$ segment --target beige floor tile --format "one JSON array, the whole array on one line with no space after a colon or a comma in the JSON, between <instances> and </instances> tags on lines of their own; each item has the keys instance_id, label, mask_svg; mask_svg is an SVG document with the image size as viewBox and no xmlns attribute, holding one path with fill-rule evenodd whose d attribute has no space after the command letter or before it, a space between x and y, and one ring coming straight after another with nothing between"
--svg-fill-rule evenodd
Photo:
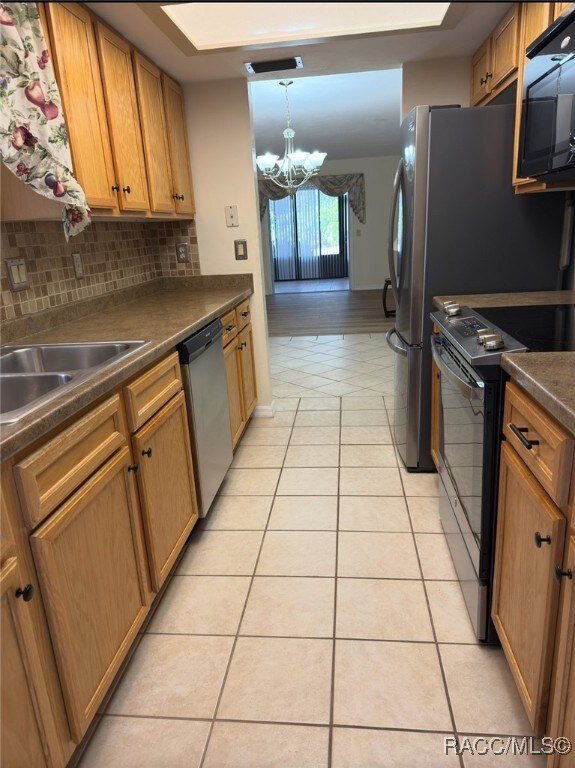
<instances>
[{"instance_id":1,"label":"beige floor tile","mask_svg":"<svg viewBox=\"0 0 575 768\"><path fill-rule=\"evenodd\" d=\"M335 576L336 533L332 532L304 531L268 531L266 533L256 572L259 575L309 576Z\"/></svg>"},{"instance_id":2,"label":"beige floor tile","mask_svg":"<svg viewBox=\"0 0 575 768\"><path fill-rule=\"evenodd\" d=\"M464 733L531 735L531 729L502 649L477 645L440 645L440 651L457 730Z\"/></svg>"},{"instance_id":3,"label":"beige floor tile","mask_svg":"<svg viewBox=\"0 0 575 768\"><path fill-rule=\"evenodd\" d=\"M402 731L383 731L354 728L334 728L333 740L332 768L459 768L459 759L453 754L445 755L444 738L454 734L442 733L417 733Z\"/></svg>"},{"instance_id":4,"label":"beige floor tile","mask_svg":"<svg viewBox=\"0 0 575 768\"><path fill-rule=\"evenodd\" d=\"M339 471L336 467L322 468L283 468L277 490L277 495L337 495L338 489L338 477Z\"/></svg>"},{"instance_id":5,"label":"beige floor tile","mask_svg":"<svg viewBox=\"0 0 575 768\"><path fill-rule=\"evenodd\" d=\"M385 410L365 410L355 409L342 411L342 426L388 426L387 414Z\"/></svg>"},{"instance_id":6,"label":"beige floor tile","mask_svg":"<svg viewBox=\"0 0 575 768\"><path fill-rule=\"evenodd\" d=\"M372 444L392 444L392 440L391 433L388 427L382 426L346 426L341 428L341 445L357 444L361 445Z\"/></svg>"},{"instance_id":7,"label":"beige floor tile","mask_svg":"<svg viewBox=\"0 0 575 768\"><path fill-rule=\"evenodd\" d=\"M413 496L407 498L408 508L414 531L428 533L443 533L439 512L439 497L434 497Z\"/></svg>"},{"instance_id":8,"label":"beige floor tile","mask_svg":"<svg viewBox=\"0 0 575 768\"><path fill-rule=\"evenodd\" d=\"M406 496L423 496L430 497L439 495L439 475L436 473L411 473L402 468L401 473Z\"/></svg>"},{"instance_id":9,"label":"beige floor tile","mask_svg":"<svg viewBox=\"0 0 575 768\"><path fill-rule=\"evenodd\" d=\"M272 511L267 530L337 530L337 496L276 496L273 504Z\"/></svg>"},{"instance_id":10,"label":"beige floor tile","mask_svg":"<svg viewBox=\"0 0 575 768\"><path fill-rule=\"evenodd\" d=\"M300 401L298 411L318 410L333 410L340 411L340 397L328 397L321 395L312 399L307 399Z\"/></svg>"},{"instance_id":11,"label":"beige floor tile","mask_svg":"<svg viewBox=\"0 0 575 768\"><path fill-rule=\"evenodd\" d=\"M436 580L457 580L457 576L446 540L444 535L440 534L434 534L416 533L415 537L417 548L421 563L422 571L425 579Z\"/></svg>"},{"instance_id":12,"label":"beige floor tile","mask_svg":"<svg viewBox=\"0 0 575 768\"><path fill-rule=\"evenodd\" d=\"M324 427L294 427L290 441L290 445L328 445L326 444L339 445L339 440L340 428L337 426L328 426Z\"/></svg>"},{"instance_id":13,"label":"beige floor tile","mask_svg":"<svg viewBox=\"0 0 575 768\"><path fill-rule=\"evenodd\" d=\"M463 761L465 768L547 768L547 759L544 755L530 754L498 754L509 742L509 735L503 735L490 743L493 737L487 734L481 739L476 741L476 735L467 736L468 741L461 745L467 749L463 753ZM467 748L469 744L473 750L483 751L489 749L486 754L471 754ZM518 750L521 745L521 738L517 740ZM538 749L538 742L535 742L535 748ZM465 735L459 738L464 739Z\"/></svg>"},{"instance_id":14,"label":"beige floor tile","mask_svg":"<svg viewBox=\"0 0 575 768\"><path fill-rule=\"evenodd\" d=\"M241 440L241 446L255 445L264 446L280 446L288 444L292 431L292 427L258 428L250 426L246 431Z\"/></svg>"},{"instance_id":15,"label":"beige floor tile","mask_svg":"<svg viewBox=\"0 0 575 768\"><path fill-rule=\"evenodd\" d=\"M299 403L299 398L276 398L274 401L273 406L276 412L297 411Z\"/></svg>"},{"instance_id":16,"label":"beige floor tile","mask_svg":"<svg viewBox=\"0 0 575 768\"><path fill-rule=\"evenodd\" d=\"M264 495L266 496L275 494L278 479L280 474L280 468L275 468L271 469L229 469L219 491L219 495Z\"/></svg>"},{"instance_id":17,"label":"beige floor tile","mask_svg":"<svg viewBox=\"0 0 575 768\"><path fill-rule=\"evenodd\" d=\"M411 534L403 533L374 533L340 532L339 537L338 560L338 576L345 577L420 579L420 573L415 550Z\"/></svg>"},{"instance_id":18,"label":"beige floor tile","mask_svg":"<svg viewBox=\"0 0 575 768\"><path fill-rule=\"evenodd\" d=\"M327 768L329 732L327 727L319 727L223 722L216 722L212 735L203 768Z\"/></svg>"},{"instance_id":19,"label":"beige floor tile","mask_svg":"<svg viewBox=\"0 0 575 768\"><path fill-rule=\"evenodd\" d=\"M240 445L234 457L231 468L281 468L287 450L287 446L270 446Z\"/></svg>"},{"instance_id":20,"label":"beige floor tile","mask_svg":"<svg viewBox=\"0 0 575 768\"><path fill-rule=\"evenodd\" d=\"M477 644L477 640L471 623L459 583L448 581L426 581L425 585L427 592L435 630L438 641L448 643Z\"/></svg>"},{"instance_id":21,"label":"beige floor tile","mask_svg":"<svg viewBox=\"0 0 575 768\"><path fill-rule=\"evenodd\" d=\"M229 670L218 712L218 718L227 719L278 721L325 724L329 722L333 641L314 639L252 638L240 637L237 642Z\"/></svg>"},{"instance_id":22,"label":"beige floor tile","mask_svg":"<svg viewBox=\"0 0 575 768\"><path fill-rule=\"evenodd\" d=\"M276 412L272 417L254 415L252 419L252 426L255 428L271 428L292 426L295 418L295 413L292 411Z\"/></svg>"},{"instance_id":23,"label":"beige floor tile","mask_svg":"<svg viewBox=\"0 0 575 768\"><path fill-rule=\"evenodd\" d=\"M451 730L451 723L435 644L337 640L336 645L335 674L334 722L337 726L346 724L373 727L432 730Z\"/></svg>"},{"instance_id":24,"label":"beige floor tile","mask_svg":"<svg viewBox=\"0 0 575 768\"><path fill-rule=\"evenodd\" d=\"M296 414L295 425L297 427L334 426L339 426L340 422L340 411L323 411L301 411Z\"/></svg>"},{"instance_id":25,"label":"beige floor tile","mask_svg":"<svg viewBox=\"0 0 575 768\"><path fill-rule=\"evenodd\" d=\"M397 459L393 445L342 445L341 450L340 465L343 467L397 467ZM368 411L353 411L349 413L364 413Z\"/></svg>"},{"instance_id":26,"label":"beige floor tile","mask_svg":"<svg viewBox=\"0 0 575 768\"><path fill-rule=\"evenodd\" d=\"M188 547L176 571L180 575L249 575L253 573L263 535L261 531L199 531L194 531Z\"/></svg>"},{"instance_id":27,"label":"beige floor tile","mask_svg":"<svg viewBox=\"0 0 575 768\"><path fill-rule=\"evenodd\" d=\"M329 384L317 387L318 391L328 394L338 396L348 395L356 391L358 387L357 384L349 384L346 380L341 382L330 382Z\"/></svg>"},{"instance_id":28,"label":"beige floor tile","mask_svg":"<svg viewBox=\"0 0 575 768\"><path fill-rule=\"evenodd\" d=\"M339 501L339 530L362 531L399 532L410 532L411 528L405 500L401 497L366 497L342 496Z\"/></svg>"},{"instance_id":29,"label":"beige floor tile","mask_svg":"<svg viewBox=\"0 0 575 768\"><path fill-rule=\"evenodd\" d=\"M233 635L237 631L250 584L251 577L198 576L182 576L174 575L147 628L147 633Z\"/></svg>"},{"instance_id":30,"label":"beige floor tile","mask_svg":"<svg viewBox=\"0 0 575 768\"><path fill-rule=\"evenodd\" d=\"M425 593L421 581L383 579L351 579L339 578L338 583L337 606L337 623L336 636L344 638L394 640L430 642L434 640Z\"/></svg>"},{"instance_id":31,"label":"beige floor tile","mask_svg":"<svg viewBox=\"0 0 575 768\"><path fill-rule=\"evenodd\" d=\"M339 464L339 445L320 445L316 446L308 445L290 445L285 458L284 467L337 467ZM309 413L335 413L333 412L306 412Z\"/></svg>"},{"instance_id":32,"label":"beige floor tile","mask_svg":"<svg viewBox=\"0 0 575 768\"><path fill-rule=\"evenodd\" d=\"M252 530L265 529L273 499L271 496L217 496L207 516L199 520L197 524L198 530Z\"/></svg>"},{"instance_id":33,"label":"beige floor tile","mask_svg":"<svg viewBox=\"0 0 575 768\"><path fill-rule=\"evenodd\" d=\"M241 635L260 635L302 637L332 637L333 631L334 597L335 579L328 578L256 577L253 582L240 630Z\"/></svg>"},{"instance_id":34,"label":"beige floor tile","mask_svg":"<svg viewBox=\"0 0 575 768\"><path fill-rule=\"evenodd\" d=\"M349 495L356 496L364 495L369 496L404 496L397 467L341 467L340 472L340 495L345 496Z\"/></svg>"},{"instance_id":35,"label":"beige floor tile","mask_svg":"<svg viewBox=\"0 0 575 768\"><path fill-rule=\"evenodd\" d=\"M144 635L107 709L107 714L177 718L212 718L216 704L233 644L233 638L174 635Z\"/></svg>"},{"instance_id":36,"label":"beige floor tile","mask_svg":"<svg viewBox=\"0 0 575 768\"><path fill-rule=\"evenodd\" d=\"M80 763L83 768L148 768L198 768L201 762L203 752L210 728L210 722L148 718L112 717L104 716L101 721L84 754Z\"/></svg>"},{"instance_id":37,"label":"beige floor tile","mask_svg":"<svg viewBox=\"0 0 575 768\"><path fill-rule=\"evenodd\" d=\"M384 409L384 402L382 396L369 395L365 397L349 396L342 397L342 409L343 411L360 409L358 410L370 409L368 410Z\"/></svg>"}]
</instances>

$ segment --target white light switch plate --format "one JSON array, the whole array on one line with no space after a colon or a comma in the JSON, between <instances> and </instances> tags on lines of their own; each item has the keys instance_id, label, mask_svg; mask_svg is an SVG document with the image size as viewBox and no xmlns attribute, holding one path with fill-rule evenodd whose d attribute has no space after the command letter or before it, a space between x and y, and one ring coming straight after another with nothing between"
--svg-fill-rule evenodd
<instances>
[{"instance_id":1,"label":"white light switch plate","mask_svg":"<svg viewBox=\"0 0 575 768\"><path fill-rule=\"evenodd\" d=\"M239 227L239 221L238 210L237 206L233 205L234 206L225 206L225 211L226 227Z\"/></svg>"},{"instance_id":2,"label":"white light switch plate","mask_svg":"<svg viewBox=\"0 0 575 768\"><path fill-rule=\"evenodd\" d=\"M72 256L76 278L81 280L84 276L84 273L82 259L80 253L73 253Z\"/></svg>"},{"instance_id":3,"label":"white light switch plate","mask_svg":"<svg viewBox=\"0 0 575 768\"><path fill-rule=\"evenodd\" d=\"M13 291L17 291L24 290L30 287L27 275L26 267L24 259L7 259L5 262L10 288Z\"/></svg>"}]
</instances>

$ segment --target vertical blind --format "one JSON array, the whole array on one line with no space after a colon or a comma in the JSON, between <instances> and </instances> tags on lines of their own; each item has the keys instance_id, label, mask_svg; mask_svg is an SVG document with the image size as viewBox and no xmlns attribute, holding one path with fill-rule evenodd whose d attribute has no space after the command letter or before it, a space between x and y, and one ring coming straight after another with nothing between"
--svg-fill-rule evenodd
<instances>
[{"instance_id":1,"label":"vertical blind","mask_svg":"<svg viewBox=\"0 0 575 768\"><path fill-rule=\"evenodd\" d=\"M270 200L270 237L275 281L348 277L346 210L347 194L340 197L329 197L310 185L300 188L295 194L276 201Z\"/></svg>"}]
</instances>

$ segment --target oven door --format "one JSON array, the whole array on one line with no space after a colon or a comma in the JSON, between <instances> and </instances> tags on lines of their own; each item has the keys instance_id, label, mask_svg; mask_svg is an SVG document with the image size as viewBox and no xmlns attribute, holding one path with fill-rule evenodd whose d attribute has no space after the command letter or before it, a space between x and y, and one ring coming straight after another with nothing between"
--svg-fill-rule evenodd
<instances>
[{"instance_id":1,"label":"oven door","mask_svg":"<svg viewBox=\"0 0 575 768\"><path fill-rule=\"evenodd\" d=\"M442 524L469 613L478 639L485 639L488 624L489 572L482 557L482 536L486 534L482 513L483 508L485 428L485 383L481 376L460 357L449 342L439 335L432 338L432 353L440 375L439 439L440 511Z\"/></svg>"}]
</instances>

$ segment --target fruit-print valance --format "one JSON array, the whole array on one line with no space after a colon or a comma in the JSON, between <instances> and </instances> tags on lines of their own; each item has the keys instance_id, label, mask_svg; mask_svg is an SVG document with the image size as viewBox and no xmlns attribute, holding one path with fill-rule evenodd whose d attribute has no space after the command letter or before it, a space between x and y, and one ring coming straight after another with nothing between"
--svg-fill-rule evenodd
<instances>
[{"instance_id":1,"label":"fruit-print valance","mask_svg":"<svg viewBox=\"0 0 575 768\"><path fill-rule=\"evenodd\" d=\"M60 96L36 3L0 3L0 153L5 166L26 184L39 194L64 204L63 221L65 236L79 234L90 222L91 213L83 190L73 175L71 156Z\"/></svg>"}]
</instances>

